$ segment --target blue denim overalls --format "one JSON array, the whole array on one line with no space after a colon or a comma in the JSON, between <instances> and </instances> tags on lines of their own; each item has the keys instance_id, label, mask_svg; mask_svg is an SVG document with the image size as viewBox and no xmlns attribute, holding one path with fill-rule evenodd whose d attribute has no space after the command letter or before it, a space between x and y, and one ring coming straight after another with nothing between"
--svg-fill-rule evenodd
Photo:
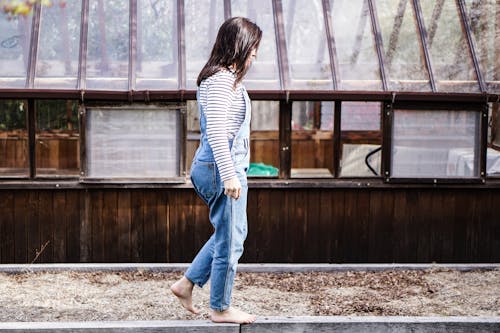
<instances>
[{"instance_id":1,"label":"blue denim overalls","mask_svg":"<svg viewBox=\"0 0 500 333\"><path fill-rule=\"evenodd\" d=\"M200 123L201 134L200 145L193 160L190 176L194 189L201 198L209 207L210 211L209 215L210 221L216 230L199 252L184 275L192 282L201 287L211 278L210 296L210 308L219 311L224 311L229 307L237 263L243 252L243 244L247 234L247 217L246 212L248 188L246 173L249 166L249 145L251 110L250 100L244 87L242 87L246 105L245 118L239 130L233 140L229 140L231 155L237 175L242 185L241 193L238 200L232 199L224 194L224 185L220 178L213 154L206 135L206 119L203 108L199 102ZM197 96L199 101L199 90Z\"/></svg>"}]
</instances>

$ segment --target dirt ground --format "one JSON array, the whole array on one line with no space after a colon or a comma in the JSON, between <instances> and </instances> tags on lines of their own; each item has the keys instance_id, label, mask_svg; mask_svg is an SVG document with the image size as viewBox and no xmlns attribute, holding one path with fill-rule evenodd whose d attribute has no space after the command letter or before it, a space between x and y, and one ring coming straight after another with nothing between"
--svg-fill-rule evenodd
<instances>
[{"instance_id":1,"label":"dirt ground","mask_svg":"<svg viewBox=\"0 0 500 333\"><path fill-rule=\"evenodd\" d=\"M408 316L500 316L500 270L464 272L440 269L418 271L350 272L324 273L238 273L233 294L233 305L260 316L373 315ZM54 273L32 273L12 274L0 273L0 321L70 321L207 319L209 287L195 288L194 299L197 306L203 310L201 316L189 315L180 306L169 290L170 284L180 277L182 273L156 273L144 271L116 273L105 272L83 273L70 272Z\"/></svg>"}]
</instances>

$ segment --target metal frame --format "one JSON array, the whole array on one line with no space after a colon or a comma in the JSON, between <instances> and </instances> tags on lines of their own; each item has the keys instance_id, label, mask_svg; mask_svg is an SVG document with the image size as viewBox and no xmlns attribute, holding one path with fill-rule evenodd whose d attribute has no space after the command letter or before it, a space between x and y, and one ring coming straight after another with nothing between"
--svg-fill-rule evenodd
<instances>
[{"instance_id":1,"label":"metal frame","mask_svg":"<svg viewBox=\"0 0 500 333\"><path fill-rule=\"evenodd\" d=\"M333 90L339 89L341 81L340 80L340 72L337 57L336 47L331 18L331 9L329 0L324 0L322 1L324 20L325 28L329 54L330 60L330 66L333 83Z\"/></svg>"},{"instance_id":2,"label":"metal frame","mask_svg":"<svg viewBox=\"0 0 500 333\"><path fill-rule=\"evenodd\" d=\"M385 68L385 64L383 46L381 34L380 27L376 13L376 9L375 4L373 0L366 0L368 3L369 10L371 18L373 37L374 35L374 40L379 63L379 69L381 77L382 85L384 91L388 91L387 77Z\"/></svg>"},{"instance_id":3,"label":"metal frame","mask_svg":"<svg viewBox=\"0 0 500 333\"><path fill-rule=\"evenodd\" d=\"M34 11L32 21L31 31L30 48L30 52L28 60L27 71L26 88L34 88L34 82L36 71L37 54L38 50L39 33L40 27L41 9L41 5L38 1L34 7Z\"/></svg>"},{"instance_id":4,"label":"metal frame","mask_svg":"<svg viewBox=\"0 0 500 333\"><path fill-rule=\"evenodd\" d=\"M87 51L88 25L89 7L89 0L82 0L81 26L80 35L79 63L77 83L77 89L82 91L82 100L83 98L83 91L86 87L86 73Z\"/></svg>"},{"instance_id":5,"label":"metal frame","mask_svg":"<svg viewBox=\"0 0 500 333\"><path fill-rule=\"evenodd\" d=\"M277 47L279 71L281 89L285 90L288 89L290 81L289 64L287 54L286 39L283 18L282 0L272 0L272 7L273 5L275 31L276 35Z\"/></svg>"},{"instance_id":6,"label":"metal frame","mask_svg":"<svg viewBox=\"0 0 500 333\"><path fill-rule=\"evenodd\" d=\"M128 85L128 90L131 91L135 90L136 82L136 75L137 53L137 10L138 6L136 0L129 0L129 52Z\"/></svg>"},{"instance_id":7,"label":"metal frame","mask_svg":"<svg viewBox=\"0 0 500 333\"><path fill-rule=\"evenodd\" d=\"M429 51L428 47L427 36L427 32L425 28L422 11L421 9L419 0L412 0L413 7L419 31L419 35L421 40L421 45L423 52L426 67L431 86L431 90L436 93L437 89L434 74L432 69L432 65Z\"/></svg>"}]
</instances>

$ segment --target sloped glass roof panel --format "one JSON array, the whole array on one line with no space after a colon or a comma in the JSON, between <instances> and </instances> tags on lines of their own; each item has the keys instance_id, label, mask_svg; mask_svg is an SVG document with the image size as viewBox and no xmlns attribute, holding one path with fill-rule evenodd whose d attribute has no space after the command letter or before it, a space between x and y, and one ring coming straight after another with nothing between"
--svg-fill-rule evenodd
<instances>
[{"instance_id":1,"label":"sloped glass roof panel","mask_svg":"<svg viewBox=\"0 0 500 333\"><path fill-rule=\"evenodd\" d=\"M138 90L155 89L178 89L178 56L177 1L173 0L167 0L165 1L138 1L137 26L136 84L135 87Z\"/></svg>"},{"instance_id":2,"label":"sloped glass roof panel","mask_svg":"<svg viewBox=\"0 0 500 333\"><path fill-rule=\"evenodd\" d=\"M20 16L8 19L7 15L0 11L0 88L25 88L26 82L30 50L32 16Z\"/></svg>"},{"instance_id":3,"label":"sloped glass roof panel","mask_svg":"<svg viewBox=\"0 0 500 333\"><path fill-rule=\"evenodd\" d=\"M393 1L395 0L379 0L377 3L377 14L379 19L384 53L385 67L388 77L388 89L395 91L431 91L431 87L428 72L426 68L421 45L421 40L418 34L418 27L411 2L407 0Z\"/></svg>"},{"instance_id":4,"label":"sloped glass roof panel","mask_svg":"<svg viewBox=\"0 0 500 333\"><path fill-rule=\"evenodd\" d=\"M185 7L185 34L186 56L186 89L196 89L196 81L199 73L208 59L219 28L224 20L224 4L223 0L211 0L207 1L191 0L186 0L184 5Z\"/></svg>"},{"instance_id":5,"label":"sloped glass roof panel","mask_svg":"<svg viewBox=\"0 0 500 333\"><path fill-rule=\"evenodd\" d=\"M90 7L87 46L86 89L117 90L128 90L129 50L129 0L89 0Z\"/></svg>"},{"instance_id":6,"label":"sloped glass roof panel","mask_svg":"<svg viewBox=\"0 0 500 333\"><path fill-rule=\"evenodd\" d=\"M283 0L283 11L284 25L286 40L288 61L290 68L290 80L288 89L333 89L333 83L328 52L322 5L321 0Z\"/></svg>"},{"instance_id":7,"label":"sloped glass roof panel","mask_svg":"<svg viewBox=\"0 0 500 333\"><path fill-rule=\"evenodd\" d=\"M428 35L427 42L431 60L433 73L436 81L436 87L439 92L479 92L480 90L471 55L467 43L465 35L460 19L460 15L455 0L440 0L438 1L422 1L421 4L425 25Z\"/></svg>"},{"instance_id":8,"label":"sloped glass roof panel","mask_svg":"<svg viewBox=\"0 0 500 333\"><path fill-rule=\"evenodd\" d=\"M231 3L232 16L241 16L246 17L257 24L262 29L263 34L256 59L253 61L252 66L247 75L244 81L247 89L266 89L275 90L280 88L279 69L277 57L276 38L272 4L271 0L233 0Z\"/></svg>"},{"instance_id":9,"label":"sloped glass roof panel","mask_svg":"<svg viewBox=\"0 0 500 333\"><path fill-rule=\"evenodd\" d=\"M336 45L336 55L339 65L339 81L341 90L382 90L382 83L380 73L380 69L372 30L368 4L367 0L330 0L330 4L332 20L333 32Z\"/></svg>"},{"instance_id":10,"label":"sloped glass roof panel","mask_svg":"<svg viewBox=\"0 0 500 333\"><path fill-rule=\"evenodd\" d=\"M36 67L35 78L34 84L35 88L64 88L69 89L77 87L78 66L79 62L81 15L81 1L67 1L65 6L42 7Z\"/></svg>"},{"instance_id":11,"label":"sloped glass roof panel","mask_svg":"<svg viewBox=\"0 0 500 333\"><path fill-rule=\"evenodd\" d=\"M500 7L496 7L496 0L484 0L480 1L474 0L465 0L467 8L467 15L472 32L472 36L474 40L475 48L482 74L487 86L487 91L491 93L500 93Z\"/></svg>"}]
</instances>

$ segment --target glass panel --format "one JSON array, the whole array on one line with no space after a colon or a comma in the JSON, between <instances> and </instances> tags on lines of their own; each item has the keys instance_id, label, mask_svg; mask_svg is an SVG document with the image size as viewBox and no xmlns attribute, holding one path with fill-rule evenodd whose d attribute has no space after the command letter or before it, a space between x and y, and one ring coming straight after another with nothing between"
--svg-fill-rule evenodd
<instances>
[{"instance_id":1,"label":"glass panel","mask_svg":"<svg viewBox=\"0 0 500 333\"><path fill-rule=\"evenodd\" d=\"M368 4L366 0L330 0L330 6L332 13L332 19L333 31L340 73L340 89L345 90L382 90L382 84L380 76L380 70L372 30Z\"/></svg>"},{"instance_id":2,"label":"glass panel","mask_svg":"<svg viewBox=\"0 0 500 333\"><path fill-rule=\"evenodd\" d=\"M418 28L412 6L410 2L406 0L397 1L391 0L379 0L377 3L377 12L379 20L385 57L385 68L388 78L388 87L390 90L409 91L430 91L431 87L422 52L420 38L418 32Z\"/></svg>"},{"instance_id":3,"label":"glass panel","mask_svg":"<svg viewBox=\"0 0 500 333\"><path fill-rule=\"evenodd\" d=\"M108 1L100 0L90 0L89 25L88 30L87 49L87 56L86 89L128 90L129 35L129 0L112 0Z\"/></svg>"},{"instance_id":4,"label":"glass panel","mask_svg":"<svg viewBox=\"0 0 500 333\"><path fill-rule=\"evenodd\" d=\"M95 178L155 178L176 177L180 176L180 156L181 136L180 113L177 107L170 109L163 107L134 105L134 107L109 108L99 107L88 109L87 116L86 142L87 158L87 176Z\"/></svg>"},{"instance_id":5,"label":"glass panel","mask_svg":"<svg viewBox=\"0 0 500 333\"><path fill-rule=\"evenodd\" d=\"M186 69L186 85L187 89L196 89L196 81L199 73L208 59L219 28L224 20L224 13L223 0L198 1L192 0L185 0L185 17Z\"/></svg>"},{"instance_id":6,"label":"glass panel","mask_svg":"<svg viewBox=\"0 0 500 333\"><path fill-rule=\"evenodd\" d=\"M177 22L177 2L173 0L167 1L138 1L138 8L137 56L137 72L136 89L178 89L178 45Z\"/></svg>"},{"instance_id":7,"label":"glass panel","mask_svg":"<svg viewBox=\"0 0 500 333\"><path fill-rule=\"evenodd\" d=\"M479 177L479 128L480 112L456 111L395 110L393 123L392 158L392 177L415 178L442 178Z\"/></svg>"},{"instance_id":8,"label":"glass panel","mask_svg":"<svg viewBox=\"0 0 500 333\"><path fill-rule=\"evenodd\" d=\"M381 108L382 106L380 102L342 102L341 131L341 146L340 177L372 177L381 175L381 146L382 142L381 123Z\"/></svg>"},{"instance_id":9,"label":"glass panel","mask_svg":"<svg viewBox=\"0 0 500 333\"><path fill-rule=\"evenodd\" d=\"M36 106L36 120L37 124L36 137L36 171L37 175L57 175L61 176L72 175L78 175L80 170L79 134L78 105L76 101L53 100L49 101L37 101Z\"/></svg>"},{"instance_id":10,"label":"glass panel","mask_svg":"<svg viewBox=\"0 0 500 333\"><path fill-rule=\"evenodd\" d=\"M458 9L454 0L445 0L441 1L422 1L421 4L426 28L428 35L428 46L432 64L432 68L436 82L437 90L447 92L478 92L479 88L472 61L460 20L460 14Z\"/></svg>"},{"instance_id":11,"label":"glass panel","mask_svg":"<svg viewBox=\"0 0 500 333\"><path fill-rule=\"evenodd\" d=\"M329 117L322 117L322 114L333 115L334 106L334 102L318 102L309 101L305 102L293 102L292 109L292 164L291 177L296 178L328 178L333 177L333 129L322 130L324 128L329 128L330 124L323 126L321 121Z\"/></svg>"},{"instance_id":12,"label":"glass panel","mask_svg":"<svg viewBox=\"0 0 500 333\"><path fill-rule=\"evenodd\" d=\"M465 0L467 8L468 17L472 32L472 36L474 40L476 52L484 79L486 82L489 93L500 93L500 46L497 41L500 41L500 4L495 0Z\"/></svg>"},{"instance_id":13,"label":"glass panel","mask_svg":"<svg viewBox=\"0 0 500 333\"><path fill-rule=\"evenodd\" d=\"M324 23L322 4L320 0L283 0L283 6L284 24L287 46L287 53L290 66L290 88L295 89L333 89L333 84Z\"/></svg>"},{"instance_id":14,"label":"glass panel","mask_svg":"<svg viewBox=\"0 0 500 333\"><path fill-rule=\"evenodd\" d=\"M270 89L279 89L280 86L277 56L276 42L272 4L270 0L232 0L232 15L246 17L257 24L262 29L263 34L256 59L252 63L252 67L249 71L244 81L246 88L259 90Z\"/></svg>"},{"instance_id":15,"label":"glass panel","mask_svg":"<svg viewBox=\"0 0 500 333\"><path fill-rule=\"evenodd\" d=\"M251 139L250 150L251 148L251 163L248 172L248 176L267 177L278 176L279 172L279 101L252 101Z\"/></svg>"},{"instance_id":16,"label":"glass panel","mask_svg":"<svg viewBox=\"0 0 500 333\"><path fill-rule=\"evenodd\" d=\"M67 1L64 6L42 7L39 42L36 68L35 87L40 88L77 88L77 82L80 40L81 1Z\"/></svg>"},{"instance_id":17,"label":"glass panel","mask_svg":"<svg viewBox=\"0 0 500 333\"><path fill-rule=\"evenodd\" d=\"M24 88L26 84L27 69L29 56L31 28L32 16L27 17L20 15L11 19L7 18L7 15L0 9L0 88Z\"/></svg>"},{"instance_id":18,"label":"glass panel","mask_svg":"<svg viewBox=\"0 0 500 333\"><path fill-rule=\"evenodd\" d=\"M488 176L500 177L500 114L499 103L489 103L488 105L489 113L488 124L490 124L488 127L488 145L492 148L487 148L487 162L486 171Z\"/></svg>"},{"instance_id":19,"label":"glass panel","mask_svg":"<svg viewBox=\"0 0 500 333\"><path fill-rule=\"evenodd\" d=\"M28 148L28 136L26 120L27 116L27 102L18 100L0 100L0 176L27 176L29 167Z\"/></svg>"}]
</instances>

